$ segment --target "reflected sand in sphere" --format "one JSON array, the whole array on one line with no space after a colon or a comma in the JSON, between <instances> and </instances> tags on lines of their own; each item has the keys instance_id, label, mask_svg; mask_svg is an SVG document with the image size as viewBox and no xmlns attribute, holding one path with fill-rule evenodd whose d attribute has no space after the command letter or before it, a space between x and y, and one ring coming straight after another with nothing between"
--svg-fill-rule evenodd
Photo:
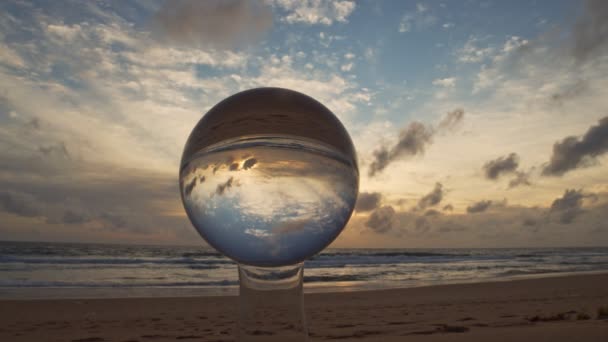
<instances>
[{"instance_id":1,"label":"reflected sand in sphere","mask_svg":"<svg viewBox=\"0 0 608 342\"><path fill-rule=\"evenodd\" d=\"M271 137L247 137L213 146L195 154L182 170L182 193L188 214L195 226L210 244L225 254L242 263L263 266L287 265L301 261L321 250L337 237L349 218L357 196L358 176L356 169L352 168L348 158L329 146L297 137L275 136Z\"/></svg>"}]
</instances>

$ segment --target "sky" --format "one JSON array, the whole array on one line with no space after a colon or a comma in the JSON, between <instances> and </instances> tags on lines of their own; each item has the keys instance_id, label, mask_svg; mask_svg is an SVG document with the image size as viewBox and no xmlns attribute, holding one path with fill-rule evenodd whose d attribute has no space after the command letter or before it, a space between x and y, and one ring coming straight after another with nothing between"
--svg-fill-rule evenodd
<instances>
[{"instance_id":1,"label":"sky","mask_svg":"<svg viewBox=\"0 0 608 342\"><path fill-rule=\"evenodd\" d=\"M335 113L349 132L357 149L360 177L359 198L353 216L332 247L360 247L379 248L608 246L608 3L600 0L578 1L306 1L284 0L246 1L131 1L1 1L0 6L0 240L18 240L193 245L204 244L187 218L180 198L178 180L179 162L188 135L204 113L221 100L242 90L265 86L286 87L314 97Z\"/></svg>"}]
</instances>

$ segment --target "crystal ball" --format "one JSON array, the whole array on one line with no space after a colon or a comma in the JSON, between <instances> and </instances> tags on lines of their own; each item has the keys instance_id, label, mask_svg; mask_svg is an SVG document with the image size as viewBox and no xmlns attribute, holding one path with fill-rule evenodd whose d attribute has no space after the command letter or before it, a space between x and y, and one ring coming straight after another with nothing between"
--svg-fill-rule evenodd
<instances>
[{"instance_id":1,"label":"crystal ball","mask_svg":"<svg viewBox=\"0 0 608 342\"><path fill-rule=\"evenodd\" d=\"M291 90L279 88L257 88L235 94L218 103L203 116L192 131L185 146L181 162L179 177L182 200L189 219L203 239L218 251L241 264L265 267L292 265L303 261L324 249L340 234L351 216L358 194L359 174L354 146L344 126L330 110L313 98Z\"/></svg>"}]
</instances>

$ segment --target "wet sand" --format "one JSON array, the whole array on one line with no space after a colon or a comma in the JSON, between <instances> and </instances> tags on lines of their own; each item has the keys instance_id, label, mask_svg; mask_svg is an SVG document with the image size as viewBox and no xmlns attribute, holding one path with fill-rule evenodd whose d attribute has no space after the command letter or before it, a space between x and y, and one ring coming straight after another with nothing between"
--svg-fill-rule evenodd
<instances>
[{"instance_id":1,"label":"wet sand","mask_svg":"<svg viewBox=\"0 0 608 342\"><path fill-rule=\"evenodd\" d=\"M435 286L417 288L375 291L311 294L306 294L306 309L311 341L337 340L342 341L601 341L608 341L608 317L598 317L598 307L608 307L608 273L484 283ZM234 341L235 321L237 313L237 297L200 297L188 298L72 299L68 300L0 300L0 341L138 342L185 341Z\"/></svg>"}]
</instances>

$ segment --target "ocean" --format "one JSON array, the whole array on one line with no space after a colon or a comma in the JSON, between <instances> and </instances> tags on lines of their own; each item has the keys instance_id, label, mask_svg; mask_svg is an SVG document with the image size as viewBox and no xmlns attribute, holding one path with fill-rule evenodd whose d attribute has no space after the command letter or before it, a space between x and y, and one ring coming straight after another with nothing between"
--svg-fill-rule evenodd
<instances>
[{"instance_id":1,"label":"ocean","mask_svg":"<svg viewBox=\"0 0 608 342\"><path fill-rule=\"evenodd\" d=\"M22 242L0 242L0 299L129 297L220 295L238 295L237 265L214 250L196 247ZM328 249L305 263L305 292L328 292L410 287L468 282L493 281L574 273L608 271L608 247L596 248L423 249Z\"/></svg>"}]
</instances>

